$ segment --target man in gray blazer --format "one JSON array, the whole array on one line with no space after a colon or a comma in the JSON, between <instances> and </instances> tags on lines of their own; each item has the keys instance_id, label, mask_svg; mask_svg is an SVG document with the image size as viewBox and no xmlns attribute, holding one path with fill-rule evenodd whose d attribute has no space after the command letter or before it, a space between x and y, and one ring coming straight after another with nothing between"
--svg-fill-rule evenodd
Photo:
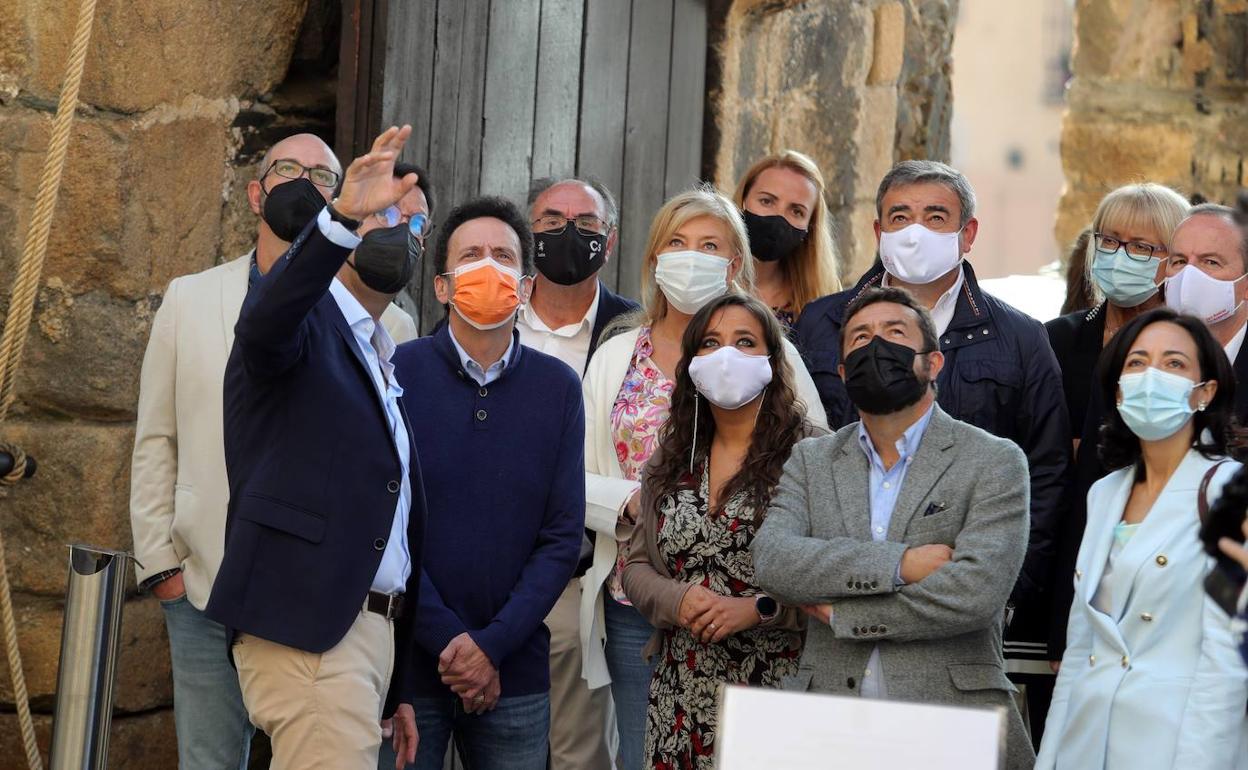
<instances>
[{"instance_id":1,"label":"man in gray blazer","mask_svg":"<svg viewBox=\"0 0 1248 770\"><path fill-rule=\"evenodd\" d=\"M841 376L862 419L830 435L805 441L795 446L752 549L758 585L783 604L801 605L812 618L794 689L961 706L1004 708L1007 716L1007 768L1031 768L1035 758L1004 670L1002 634L1006 603L1022 565L1028 538L1029 482L1025 456L1015 444L950 417L935 404L935 381L943 363L930 313L902 289L868 289L849 306L843 330Z\"/></svg>"}]
</instances>

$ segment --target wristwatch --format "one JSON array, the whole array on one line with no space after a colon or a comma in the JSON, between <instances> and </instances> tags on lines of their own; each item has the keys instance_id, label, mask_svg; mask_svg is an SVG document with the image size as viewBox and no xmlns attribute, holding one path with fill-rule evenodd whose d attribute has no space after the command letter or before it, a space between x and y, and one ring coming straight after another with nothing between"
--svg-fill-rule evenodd
<instances>
[{"instance_id":1,"label":"wristwatch","mask_svg":"<svg viewBox=\"0 0 1248 770\"><path fill-rule=\"evenodd\" d=\"M331 220L340 224L353 234L361 225L361 221L349 218L336 209L334 205L337 201L337 197L327 205L329 215Z\"/></svg>"},{"instance_id":2,"label":"wristwatch","mask_svg":"<svg viewBox=\"0 0 1248 770\"><path fill-rule=\"evenodd\" d=\"M763 623L768 623L772 621L777 617L779 610L778 604L772 597L765 595L758 595L755 599L755 606L760 618Z\"/></svg>"}]
</instances>

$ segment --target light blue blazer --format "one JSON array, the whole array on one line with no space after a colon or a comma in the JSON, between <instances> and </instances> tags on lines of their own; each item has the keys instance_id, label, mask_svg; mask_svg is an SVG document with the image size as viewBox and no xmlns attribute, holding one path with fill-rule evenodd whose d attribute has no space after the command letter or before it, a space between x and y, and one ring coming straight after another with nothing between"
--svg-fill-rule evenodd
<instances>
[{"instance_id":1,"label":"light blue blazer","mask_svg":"<svg viewBox=\"0 0 1248 770\"><path fill-rule=\"evenodd\" d=\"M1137 530L1121 551L1110 574L1111 613L1107 615L1091 606L1106 567L1116 524L1120 521L1134 481L1134 468L1120 469L1097 482L1088 492L1088 524L1078 553L1067 646L1056 686L1036 767L1043 770L1162 770L1229 770L1248 766L1248 720L1244 719L1248 692L1248 671L1235 646L1229 617L1204 594L1203 579L1214 563L1199 543L1198 487L1213 462L1190 450ZM1225 462L1218 468L1208 488L1208 501L1215 501L1224 483L1241 467L1237 462Z\"/></svg>"}]
</instances>

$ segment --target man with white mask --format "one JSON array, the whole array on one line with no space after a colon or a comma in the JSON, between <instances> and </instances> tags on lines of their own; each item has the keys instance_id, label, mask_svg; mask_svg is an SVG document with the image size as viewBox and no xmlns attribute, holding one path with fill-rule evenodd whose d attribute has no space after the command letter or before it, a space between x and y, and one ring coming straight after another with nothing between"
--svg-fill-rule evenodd
<instances>
[{"instance_id":1,"label":"man with white mask","mask_svg":"<svg viewBox=\"0 0 1248 770\"><path fill-rule=\"evenodd\" d=\"M951 416L1014 442L1027 454L1030 477L1030 539L1026 559L1010 602L1012 621L1006 633L1005 649L1011 673L1027 685L1031 725L1042 726L1053 679L1046 653L1047 592L1055 549L1055 531L1066 510L1063 494L1070 449L1068 418L1063 400L1060 370L1041 323L981 290L966 255L970 252L978 230L974 192L964 175L942 162L913 160L899 163L883 178L876 196L877 216L874 228L879 246L879 260L852 288L808 304L796 327L798 349L802 350L834 430L859 419L837 367L841 363L839 344L847 306L866 290L879 286L904 288L931 312L945 364L937 380L937 402Z\"/></svg>"},{"instance_id":2,"label":"man with white mask","mask_svg":"<svg viewBox=\"0 0 1248 770\"><path fill-rule=\"evenodd\" d=\"M1164 292L1167 305L1176 311L1200 317L1224 349L1240 382L1248 381L1248 355L1242 351L1248 320L1248 258L1248 232L1241 223L1241 217L1234 209L1216 204L1203 204L1194 207L1173 233ZM1236 390L1235 412L1241 421L1248 417L1248 387Z\"/></svg>"}]
</instances>

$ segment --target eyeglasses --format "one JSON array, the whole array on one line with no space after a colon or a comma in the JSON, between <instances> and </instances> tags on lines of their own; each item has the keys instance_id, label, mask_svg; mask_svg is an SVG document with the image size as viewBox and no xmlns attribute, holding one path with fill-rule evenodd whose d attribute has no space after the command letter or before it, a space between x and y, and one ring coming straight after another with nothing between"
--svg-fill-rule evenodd
<instances>
[{"instance_id":1,"label":"eyeglasses","mask_svg":"<svg viewBox=\"0 0 1248 770\"><path fill-rule=\"evenodd\" d=\"M375 215L388 227L393 227L405 221L408 223L410 233L418 237L423 237L433 230L427 213L419 212L408 217L396 206L390 206Z\"/></svg>"},{"instance_id":2,"label":"eyeglasses","mask_svg":"<svg viewBox=\"0 0 1248 770\"><path fill-rule=\"evenodd\" d=\"M565 230L568 223L572 222L578 231L583 235L589 236L606 234L608 230L608 224L597 216L590 214L584 214L571 218L552 213L542 215L531 223L535 232L560 234Z\"/></svg>"},{"instance_id":3,"label":"eyeglasses","mask_svg":"<svg viewBox=\"0 0 1248 770\"><path fill-rule=\"evenodd\" d=\"M337 172L321 167L307 167L292 159L278 159L273 162L261 178L265 177L271 172L288 179L299 179L305 175L317 186L333 189L337 184L340 176Z\"/></svg>"},{"instance_id":4,"label":"eyeglasses","mask_svg":"<svg viewBox=\"0 0 1248 770\"><path fill-rule=\"evenodd\" d=\"M1166 248L1162 246L1157 246L1141 241L1124 241L1102 233L1094 233L1095 250L1100 253L1111 254L1124 247L1127 255L1131 258L1141 262L1147 261L1155 256L1167 254Z\"/></svg>"}]
</instances>

